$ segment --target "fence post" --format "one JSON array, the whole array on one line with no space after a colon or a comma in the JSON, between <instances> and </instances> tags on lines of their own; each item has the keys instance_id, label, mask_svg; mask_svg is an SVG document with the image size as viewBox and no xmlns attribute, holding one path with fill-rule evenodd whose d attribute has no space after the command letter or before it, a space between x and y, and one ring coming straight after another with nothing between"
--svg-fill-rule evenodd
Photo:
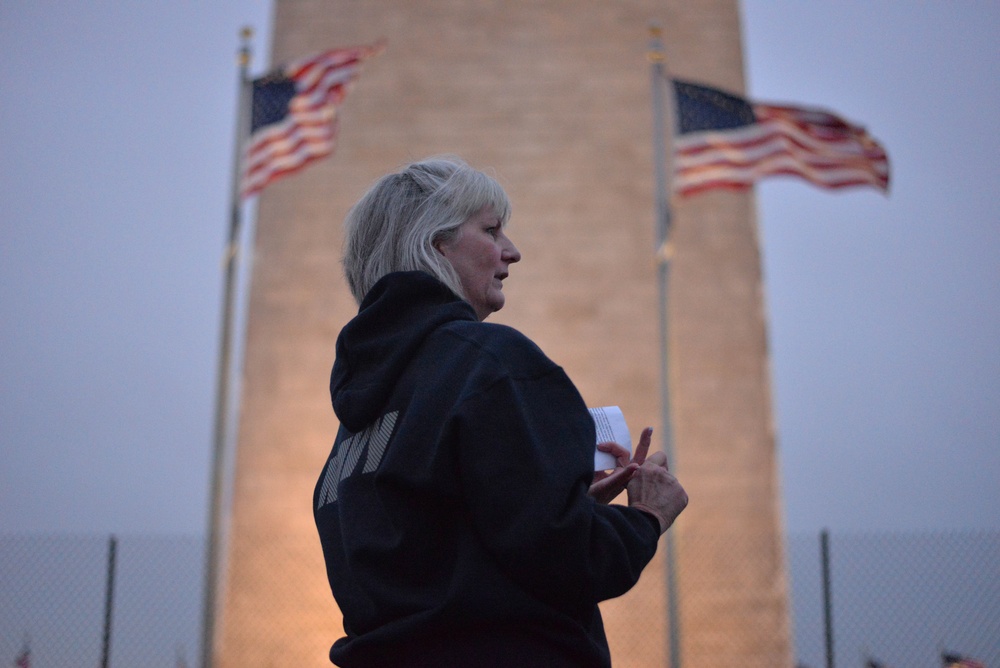
<instances>
[{"instance_id":1,"label":"fence post","mask_svg":"<svg viewBox=\"0 0 1000 668\"><path fill-rule=\"evenodd\" d=\"M112 617L113 604L117 541L115 536L111 535L109 539L106 591L104 622L102 649L101 668L108 668L109 664Z\"/></svg>"},{"instance_id":2,"label":"fence post","mask_svg":"<svg viewBox=\"0 0 1000 668\"><path fill-rule=\"evenodd\" d=\"M834 668L834 657L832 611L830 561L829 538L829 530L823 529L820 534L821 550L821 558L823 597L826 661L826 668Z\"/></svg>"}]
</instances>

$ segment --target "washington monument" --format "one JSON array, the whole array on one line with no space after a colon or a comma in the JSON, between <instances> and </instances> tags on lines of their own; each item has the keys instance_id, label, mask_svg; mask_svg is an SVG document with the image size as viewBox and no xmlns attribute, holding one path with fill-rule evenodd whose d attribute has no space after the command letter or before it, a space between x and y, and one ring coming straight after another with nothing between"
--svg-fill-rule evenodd
<instances>
[{"instance_id":1,"label":"washington monument","mask_svg":"<svg viewBox=\"0 0 1000 668\"><path fill-rule=\"evenodd\" d=\"M667 666L673 654L686 666L792 666L791 633L760 259L753 192L713 191L673 201L667 347L661 351L658 310L658 250L654 241L655 195L648 27L661 25L666 70L672 75L733 91L745 91L738 0L415 0L276 0L271 63L276 65L330 48L386 41L386 51L370 61L340 110L340 135L334 155L266 187L258 200L230 513L226 518L227 548L219 564L217 624L211 650L216 666L322 666L343 628L328 586L311 510L312 491L338 428L327 391L337 333L357 311L341 270L342 222L348 209L377 177L423 156L451 153L495 174L514 204L509 230L524 258L505 285L508 305L493 319L523 331L568 372L589 406L620 405L635 435L646 424L661 434L660 355L668 355L674 469L689 493L691 503L674 528L677 618L670 622L663 545L634 592L601 605L615 666ZM680 631L672 649L670 627Z\"/></svg>"}]
</instances>

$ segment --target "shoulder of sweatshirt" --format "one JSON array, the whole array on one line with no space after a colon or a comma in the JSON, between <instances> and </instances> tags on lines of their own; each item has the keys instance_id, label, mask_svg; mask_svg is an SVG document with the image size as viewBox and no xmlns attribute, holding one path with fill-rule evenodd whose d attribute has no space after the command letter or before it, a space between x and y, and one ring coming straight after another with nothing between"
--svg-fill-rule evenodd
<instances>
[{"instance_id":1,"label":"shoulder of sweatshirt","mask_svg":"<svg viewBox=\"0 0 1000 668\"><path fill-rule=\"evenodd\" d=\"M514 328L505 325L472 321L452 321L435 330L434 337L453 354L463 357L468 356L467 363L471 364L492 366L497 370L516 378L533 377L562 369L554 362L529 338Z\"/></svg>"}]
</instances>

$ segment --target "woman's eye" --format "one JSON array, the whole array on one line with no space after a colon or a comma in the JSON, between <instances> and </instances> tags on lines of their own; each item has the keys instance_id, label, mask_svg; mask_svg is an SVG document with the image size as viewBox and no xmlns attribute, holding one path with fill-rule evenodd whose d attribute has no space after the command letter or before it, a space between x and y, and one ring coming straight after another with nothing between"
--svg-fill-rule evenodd
<instances>
[{"instance_id":1,"label":"woman's eye","mask_svg":"<svg viewBox=\"0 0 1000 668\"><path fill-rule=\"evenodd\" d=\"M487 229L488 233L494 238L496 238L499 234L500 230L500 226L499 225L495 226L494 226Z\"/></svg>"}]
</instances>

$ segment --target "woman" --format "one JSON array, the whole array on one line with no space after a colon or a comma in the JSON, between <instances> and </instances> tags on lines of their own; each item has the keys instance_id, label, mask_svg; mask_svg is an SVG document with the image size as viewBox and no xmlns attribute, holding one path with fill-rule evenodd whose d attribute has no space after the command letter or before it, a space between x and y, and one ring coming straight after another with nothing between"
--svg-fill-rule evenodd
<instances>
[{"instance_id":1,"label":"woman","mask_svg":"<svg viewBox=\"0 0 1000 668\"><path fill-rule=\"evenodd\" d=\"M621 464L609 477L593 477L594 426L582 399L566 374L523 335L508 327L482 322L504 305L503 282L521 255L505 233L511 204L497 181L452 157L417 162L376 182L347 216L344 268L360 312L340 333L331 380L332 404L342 427L317 484L313 504L332 592L343 614L345 636L332 645L330 660L346 668L376 666L610 666L610 656L597 603L630 590L655 551L658 540L688 501L660 452L645 459L650 430L645 431L631 463L622 447L605 444ZM627 486L630 506L602 505Z\"/></svg>"}]
</instances>

